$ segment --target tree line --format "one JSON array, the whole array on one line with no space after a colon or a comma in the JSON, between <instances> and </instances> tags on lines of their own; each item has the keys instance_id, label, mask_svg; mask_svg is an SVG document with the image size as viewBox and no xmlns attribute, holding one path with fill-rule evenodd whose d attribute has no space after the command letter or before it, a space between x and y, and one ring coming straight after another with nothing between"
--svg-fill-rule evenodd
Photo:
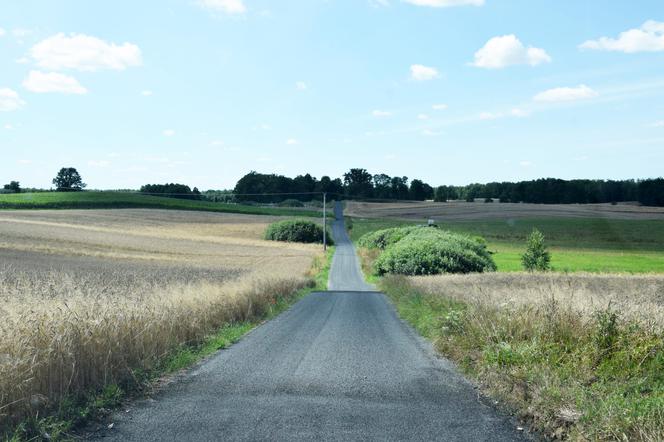
<instances>
[{"instance_id":1,"label":"tree line","mask_svg":"<svg viewBox=\"0 0 664 442\"><path fill-rule=\"evenodd\" d=\"M637 180L594 180L584 179L568 180L545 178L530 181L478 183L461 186L443 185L435 188L420 179L409 180L406 176L390 176L386 174L372 174L361 168L352 168L340 178L324 176L319 179L307 173L293 178L275 174L264 174L253 171L240 178L233 190L210 190L203 192L184 184L169 183L163 184L147 184L141 187L139 192L152 195L160 195L186 199L222 202L239 202L278 203L287 199L303 201L319 200L319 193L328 193L333 198L385 200L433 200L439 202L455 200L475 201L479 199L489 202L552 204L566 204L611 203L635 201L647 206L664 206L664 178ZM52 182L58 191L82 191L86 186L77 170L73 166L60 169ZM12 181L1 188L0 193L19 193L23 191L34 191L38 189L22 189L18 181Z\"/></svg>"},{"instance_id":2,"label":"tree line","mask_svg":"<svg viewBox=\"0 0 664 442\"><path fill-rule=\"evenodd\" d=\"M324 192L336 197L343 197L363 199L406 199L421 200L432 199L434 195L434 189L429 185L418 179L413 180L409 186L408 177L391 177L385 174L372 175L365 169L351 169L340 178L333 179L328 176L324 176L318 179L309 174L299 175L293 178L275 174L263 174L252 171L240 179L234 189L237 201L251 201L273 203L282 201L286 197L303 201L320 198L315 194Z\"/></svg>"},{"instance_id":3,"label":"tree line","mask_svg":"<svg viewBox=\"0 0 664 442\"><path fill-rule=\"evenodd\" d=\"M441 186L435 189L434 200L440 202L452 200L458 200L475 201L476 199L495 200L502 202L548 204L566 204L613 203L629 201L637 201L644 205L655 206L664 206L664 179L628 180L590 180L586 179L566 180L550 178L544 178L535 180L515 182L495 182L484 184L475 183L464 186Z\"/></svg>"}]
</instances>

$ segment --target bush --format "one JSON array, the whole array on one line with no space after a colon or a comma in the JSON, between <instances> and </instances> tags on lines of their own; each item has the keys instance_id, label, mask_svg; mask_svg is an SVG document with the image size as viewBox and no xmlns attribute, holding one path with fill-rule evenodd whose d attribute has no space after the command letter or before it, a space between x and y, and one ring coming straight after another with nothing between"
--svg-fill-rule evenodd
<instances>
[{"instance_id":1,"label":"bush","mask_svg":"<svg viewBox=\"0 0 664 442\"><path fill-rule=\"evenodd\" d=\"M533 229L527 240L527 247L526 251L522 257L522 264L525 270L530 271L545 271L550 269L550 262L551 258L544 241L544 236L538 229Z\"/></svg>"},{"instance_id":2,"label":"bush","mask_svg":"<svg viewBox=\"0 0 664 442\"><path fill-rule=\"evenodd\" d=\"M283 207L304 207L304 204L300 201L296 199L286 199L278 204L278 206Z\"/></svg>"},{"instance_id":3,"label":"bush","mask_svg":"<svg viewBox=\"0 0 664 442\"><path fill-rule=\"evenodd\" d=\"M358 246L370 249L379 249L384 250L389 246L395 244L409 234L422 227L398 227L396 228L392 228L380 230L363 235L358 241Z\"/></svg>"},{"instance_id":4,"label":"bush","mask_svg":"<svg viewBox=\"0 0 664 442\"><path fill-rule=\"evenodd\" d=\"M368 234L360 238L359 245L369 249L383 249L384 251L375 262L374 269L378 275L388 274L425 275L444 273L463 273L493 271L497 268L482 238L474 238L434 228L422 227L405 227L401 228L386 229Z\"/></svg>"},{"instance_id":5,"label":"bush","mask_svg":"<svg viewBox=\"0 0 664 442\"><path fill-rule=\"evenodd\" d=\"M269 240L289 242L316 243L322 243L323 239L323 228L319 225L311 221L303 220L286 220L271 224L267 229L265 233L265 239ZM333 242L328 230L327 235L327 244L332 246Z\"/></svg>"}]
</instances>

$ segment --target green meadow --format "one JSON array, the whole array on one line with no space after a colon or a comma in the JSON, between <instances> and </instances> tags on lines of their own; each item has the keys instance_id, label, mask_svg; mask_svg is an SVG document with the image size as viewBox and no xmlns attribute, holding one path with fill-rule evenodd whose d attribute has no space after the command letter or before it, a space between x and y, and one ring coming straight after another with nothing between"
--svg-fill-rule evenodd
<instances>
[{"instance_id":1,"label":"green meadow","mask_svg":"<svg viewBox=\"0 0 664 442\"><path fill-rule=\"evenodd\" d=\"M484 237L487 241L489 248L493 253L499 271L505 272L521 270L520 258L525 249L525 238L535 227L543 232L551 251L553 269L557 271L616 272L637 273L664 272L664 222L653 220L615 220L596 218L549 218L536 219L461 221L439 223L440 227L451 231ZM417 224L413 222L384 219L365 219L353 218L352 223L351 238L355 241L365 233L386 228Z\"/></svg>"}]
</instances>

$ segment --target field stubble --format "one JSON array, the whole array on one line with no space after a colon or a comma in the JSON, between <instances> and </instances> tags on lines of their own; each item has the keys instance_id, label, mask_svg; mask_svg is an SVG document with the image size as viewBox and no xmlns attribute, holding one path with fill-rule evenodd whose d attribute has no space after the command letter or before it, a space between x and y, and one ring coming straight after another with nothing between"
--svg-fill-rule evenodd
<instances>
[{"instance_id":1,"label":"field stubble","mask_svg":"<svg viewBox=\"0 0 664 442\"><path fill-rule=\"evenodd\" d=\"M260 239L264 229L274 218L251 216L169 211L132 210L41 212L3 212L0 221L0 360L0 427L58 404L65 398L94 391L106 385L137 382L133 375L138 371L149 371L174 349L202 342L206 336L226 324L259 317L272 305L311 284L311 263L322 256L317 246L267 242Z\"/></svg>"}]
</instances>

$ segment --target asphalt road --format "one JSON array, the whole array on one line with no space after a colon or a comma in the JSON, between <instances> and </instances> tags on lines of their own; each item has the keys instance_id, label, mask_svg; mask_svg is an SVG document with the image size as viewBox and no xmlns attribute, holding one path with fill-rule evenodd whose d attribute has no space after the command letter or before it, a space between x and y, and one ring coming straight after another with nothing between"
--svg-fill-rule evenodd
<instances>
[{"instance_id":1,"label":"asphalt road","mask_svg":"<svg viewBox=\"0 0 664 442\"><path fill-rule=\"evenodd\" d=\"M509 441L526 439L513 422L482 402L474 388L446 361L435 356L430 346L399 319L383 294L371 291L362 279L356 259L341 222L336 222L334 232L338 247L330 278L330 287L338 291L315 293L303 299L282 315L256 329L238 343L182 376L151 399L134 404L127 412L119 413L112 417L113 427L96 436L107 440L153 441L266 440L336 440Z\"/></svg>"}]
</instances>

